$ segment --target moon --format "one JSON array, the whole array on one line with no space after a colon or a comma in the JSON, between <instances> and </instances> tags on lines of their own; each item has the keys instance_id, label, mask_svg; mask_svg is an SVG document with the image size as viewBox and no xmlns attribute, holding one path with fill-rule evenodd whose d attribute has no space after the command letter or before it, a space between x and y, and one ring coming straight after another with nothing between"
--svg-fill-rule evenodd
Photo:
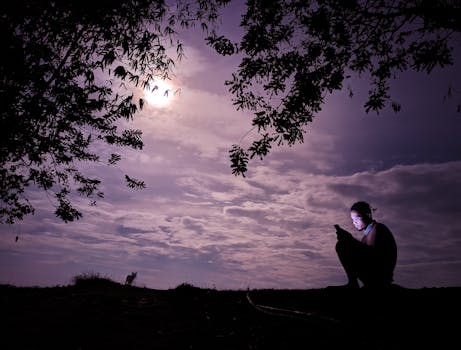
<instances>
[{"instance_id":1,"label":"moon","mask_svg":"<svg viewBox=\"0 0 461 350\"><path fill-rule=\"evenodd\" d=\"M173 89L172 84L164 80L158 79L149 83L149 85L144 90L144 98L148 105L155 107L160 107L160 108L168 106L172 102L173 98Z\"/></svg>"}]
</instances>

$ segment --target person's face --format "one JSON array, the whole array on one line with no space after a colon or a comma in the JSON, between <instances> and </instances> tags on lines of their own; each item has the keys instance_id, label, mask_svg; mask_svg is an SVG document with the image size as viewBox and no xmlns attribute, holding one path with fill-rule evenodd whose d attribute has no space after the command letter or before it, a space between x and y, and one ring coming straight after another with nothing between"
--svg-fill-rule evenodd
<instances>
[{"instance_id":1,"label":"person's face","mask_svg":"<svg viewBox=\"0 0 461 350\"><path fill-rule=\"evenodd\" d=\"M364 230L367 226L368 225L368 221L366 217L364 217L356 211L351 211L351 217L353 225L358 231L360 231Z\"/></svg>"}]
</instances>

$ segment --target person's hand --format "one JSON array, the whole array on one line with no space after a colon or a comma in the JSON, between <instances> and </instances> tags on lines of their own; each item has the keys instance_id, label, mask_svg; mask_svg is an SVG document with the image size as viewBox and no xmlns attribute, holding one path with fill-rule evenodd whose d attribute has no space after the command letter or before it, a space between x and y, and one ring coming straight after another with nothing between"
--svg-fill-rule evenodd
<instances>
[{"instance_id":1,"label":"person's hand","mask_svg":"<svg viewBox=\"0 0 461 350\"><path fill-rule=\"evenodd\" d=\"M334 225L336 229L336 232L338 241L342 240L346 240L352 238L352 234L342 228L338 225Z\"/></svg>"}]
</instances>

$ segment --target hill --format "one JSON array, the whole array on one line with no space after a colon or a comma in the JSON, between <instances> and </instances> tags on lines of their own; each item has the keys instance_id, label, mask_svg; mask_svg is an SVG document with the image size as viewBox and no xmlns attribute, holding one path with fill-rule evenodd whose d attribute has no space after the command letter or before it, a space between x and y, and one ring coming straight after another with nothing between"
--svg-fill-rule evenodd
<instances>
[{"instance_id":1,"label":"hill","mask_svg":"<svg viewBox=\"0 0 461 350\"><path fill-rule=\"evenodd\" d=\"M350 291L337 289L222 291L198 288L185 284L169 290L157 290L120 285L115 283L108 283L41 288L17 287L0 284L0 304L3 322L2 349L243 349L388 349L445 348L459 342L460 287L416 289L394 288L384 291L360 290Z\"/></svg>"}]
</instances>

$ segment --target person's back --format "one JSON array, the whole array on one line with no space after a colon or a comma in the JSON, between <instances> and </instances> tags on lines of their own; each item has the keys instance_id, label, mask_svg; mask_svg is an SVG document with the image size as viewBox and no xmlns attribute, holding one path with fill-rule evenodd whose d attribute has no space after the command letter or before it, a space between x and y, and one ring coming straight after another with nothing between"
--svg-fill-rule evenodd
<instances>
[{"instance_id":1,"label":"person's back","mask_svg":"<svg viewBox=\"0 0 461 350\"><path fill-rule=\"evenodd\" d=\"M361 241L371 247L372 247L372 262L369 262L370 266L370 278L373 284L385 285L393 282L393 275L397 260L397 246L393 234L387 226L381 223L374 221L373 226L369 233L363 236Z\"/></svg>"}]
</instances>

